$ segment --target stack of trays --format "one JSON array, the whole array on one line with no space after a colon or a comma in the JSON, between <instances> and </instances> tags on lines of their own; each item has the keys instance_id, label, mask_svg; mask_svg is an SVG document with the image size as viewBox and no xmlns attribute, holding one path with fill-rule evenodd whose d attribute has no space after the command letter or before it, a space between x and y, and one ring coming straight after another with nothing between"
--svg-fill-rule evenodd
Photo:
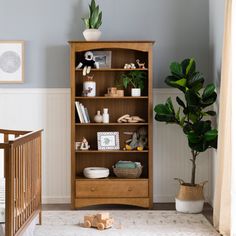
<instances>
[{"instance_id":1,"label":"stack of trays","mask_svg":"<svg viewBox=\"0 0 236 236\"><path fill-rule=\"evenodd\" d=\"M88 168L84 168L83 173L86 178L96 179L101 178L105 178L109 176L109 170L108 168L98 167L86 167Z\"/></svg>"}]
</instances>

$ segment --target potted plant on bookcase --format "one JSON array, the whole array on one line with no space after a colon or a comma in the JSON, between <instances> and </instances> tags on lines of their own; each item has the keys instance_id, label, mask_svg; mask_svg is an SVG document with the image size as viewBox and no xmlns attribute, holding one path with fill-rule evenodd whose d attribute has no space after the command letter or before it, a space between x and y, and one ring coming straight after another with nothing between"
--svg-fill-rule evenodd
<instances>
[{"instance_id":1,"label":"potted plant on bookcase","mask_svg":"<svg viewBox=\"0 0 236 236\"><path fill-rule=\"evenodd\" d=\"M89 18L82 18L82 19L84 22L86 28L83 33L84 37L85 37L86 41L98 41L101 36L101 32L99 29L99 28L102 24L102 13L99 9L99 5L96 5L96 4L95 0L91 0L91 2L89 6L90 14L89 13Z\"/></svg>"},{"instance_id":2,"label":"potted plant on bookcase","mask_svg":"<svg viewBox=\"0 0 236 236\"><path fill-rule=\"evenodd\" d=\"M175 111L171 98L168 98L165 104L159 104L155 106L155 118L157 121L176 124L181 128L188 141L188 145L192 154L190 160L192 162L191 181L187 183L180 179L176 179L180 184L180 190L176 197L176 210L181 212L190 213L197 213L202 211L204 202L203 187L206 182L197 185L195 181L196 169L196 161L200 154L210 148L217 148L217 142L218 134L217 129L212 128L212 123L208 116L215 116L216 112L209 109L215 102L217 98L217 95L215 91L215 84L209 84L204 87L204 78L202 74L196 71L196 64L194 59L186 59L180 63L173 62L170 66L171 75L165 79L165 83L171 87L179 89L183 94L184 100L183 100L177 96L176 101L179 106Z\"/></svg>"},{"instance_id":3,"label":"potted plant on bookcase","mask_svg":"<svg viewBox=\"0 0 236 236\"><path fill-rule=\"evenodd\" d=\"M121 76L123 83L124 88L126 88L130 85L132 87L131 90L131 96L135 97L140 96L141 96L141 92L144 88L144 84L146 78L147 80L147 75L142 71L136 71L132 70L127 73L122 74Z\"/></svg>"}]
</instances>

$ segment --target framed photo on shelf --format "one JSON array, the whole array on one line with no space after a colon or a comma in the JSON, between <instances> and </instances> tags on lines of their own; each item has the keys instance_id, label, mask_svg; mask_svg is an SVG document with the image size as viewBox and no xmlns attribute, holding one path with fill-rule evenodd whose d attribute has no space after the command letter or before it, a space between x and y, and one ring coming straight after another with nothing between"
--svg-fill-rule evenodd
<instances>
[{"instance_id":1,"label":"framed photo on shelf","mask_svg":"<svg viewBox=\"0 0 236 236\"><path fill-rule=\"evenodd\" d=\"M98 146L98 150L119 150L120 148L119 136L119 132L97 132L97 138Z\"/></svg>"},{"instance_id":2,"label":"framed photo on shelf","mask_svg":"<svg viewBox=\"0 0 236 236\"><path fill-rule=\"evenodd\" d=\"M0 83L23 83L24 79L24 41L0 41Z\"/></svg>"},{"instance_id":3,"label":"framed photo on shelf","mask_svg":"<svg viewBox=\"0 0 236 236\"><path fill-rule=\"evenodd\" d=\"M111 68L111 62L112 52L110 51L93 51L94 58L95 62L98 62L99 64L99 68Z\"/></svg>"}]
</instances>

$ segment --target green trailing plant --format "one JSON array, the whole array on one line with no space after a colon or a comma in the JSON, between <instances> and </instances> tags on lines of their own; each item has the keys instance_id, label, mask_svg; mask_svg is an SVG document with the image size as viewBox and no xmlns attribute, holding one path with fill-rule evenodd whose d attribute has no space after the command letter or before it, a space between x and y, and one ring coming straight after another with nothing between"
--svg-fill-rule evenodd
<instances>
[{"instance_id":1,"label":"green trailing plant","mask_svg":"<svg viewBox=\"0 0 236 236\"><path fill-rule=\"evenodd\" d=\"M90 13L89 18L82 18L82 19L84 22L86 29L99 29L99 28L102 24L102 13L99 9L99 5L96 5L96 4L95 0L91 0L91 2L89 6Z\"/></svg>"},{"instance_id":2,"label":"green trailing plant","mask_svg":"<svg viewBox=\"0 0 236 236\"><path fill-rule=\"evenodd\" d=\"M179 107L175 110L171 98L168 98L165 104L159 104L154 107L155 114L155 118L157 121L176 124L180 126L187 138L189 147L190 147L192 156L190 160L192 162L191 185L195 185L196 165L196 161L199 154L210 148L217 148L217 143L218 133L217 129L212 128L212 123L208 116L215 116L216 112L210 109L209 107L214 104L217 98L217 94L215 91L215 84L209 84L204 86L205 79L201 73L196 71L196 63L194 59L186 59L180 63L176 62L171 63L170 68L171 74L165 79L165 83L171 87L177 88L182 91L184 99L183 100L177 96L176 101Z\"/></svg>"},{"instance_id":3,"label":"green trailing plant","mask_svg":"<svg viewBox=\"0 0 236 236\"><path fill-rule=\"evenodd\" d=\"M121 80L122 78L124 88L126 88L130 85L134 88L140 88L142 90L144 89L144 85L145 79L147 79L145 72L136 70L132 70L127 73L125 73L121 75Z\"/></svg>"}]
</instances>

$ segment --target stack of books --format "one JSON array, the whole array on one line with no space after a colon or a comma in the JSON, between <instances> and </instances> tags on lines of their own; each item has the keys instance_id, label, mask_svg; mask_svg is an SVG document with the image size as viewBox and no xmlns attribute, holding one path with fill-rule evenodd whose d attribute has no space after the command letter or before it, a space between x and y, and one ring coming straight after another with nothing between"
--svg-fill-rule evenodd
<instances>
[{"instance_id":1,"label":"stack of books","mask_svg":"<svg viewBox=\"0 0 236 236\"><path fill-rule=\"evenodd\" d=\"M77 111L77 112L79 119L80 123L90 123L90 120L88 110L83 104L78 102L77 100L75 103L75 104Z\"/></svg>"}]
</instances>

